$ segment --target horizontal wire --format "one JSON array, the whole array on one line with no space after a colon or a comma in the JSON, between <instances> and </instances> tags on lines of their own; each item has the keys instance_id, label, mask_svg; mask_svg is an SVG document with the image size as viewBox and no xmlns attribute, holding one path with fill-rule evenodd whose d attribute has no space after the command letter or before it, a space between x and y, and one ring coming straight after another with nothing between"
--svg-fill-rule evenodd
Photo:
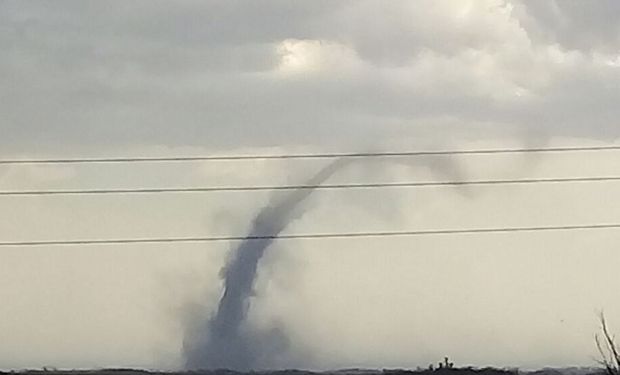
<instances>
[{"instance_id":1,"label":"horizontal wire","mask_svg":"<svg viewBox=\"0 0 620 375\"><path fill-rule=\"evenodd\" d=\"M356 232L334 233L298 234L266 235L238 236L208 237L179 237L157 238L111 239L58 240L40 241L30 241L0 242L0 247L50 246L98 245L140 244L175 243L225 242L246 241L279 240L337 239L358 238L400 237L471 234L504 233L551 231L592 230L603 229L620 229L620 222L610 224L573 225L553 226L515 227L460 229L421 230L411 231Z\"/></svg>"},{"instance_id":2,"label":"horizontal wire","mask_svg":"<svg viewBox=\"0 0 620 375\"><path fill-rule=\"evenodd\" d=\"M493 185L526 184L569 183L601 182L620 181L620 176L598 176L596 177L554 178L520 179L488 180L456 181L399 182L372 183L331 184L313 185L284 185L262 186L238 186L204 187L158 188L118 189L67 190L38 190L16 191L0 191L0 196L71 195L126 194L185 193L226 192L261 191L296 190L308 189L317 190L362 189L397 188L424 187L458 186L475 185Z\"/></svg>"},{"instance_id":3,"label":"horizontal wire","mask_svg":"<svg viewBox=\"0 0 620 375\"><path fill-rule=\"evenodd\" d=\"M588 146L584 147L564 147L542 148L519 148L497 149L457 150L419 151L391 152L365 152L343 153L286 154L250 155L229 155L195 156L151 157L122 157L59 159L0 159L0 164L72 164L103 163L130 163L153 162L176 162L199 161L220 161L253 160L296 159L317 159L340 158L367 158L421 156L450 155L459 155L529 153L545 153L620 150L620 146Z\"/></svg>"}]
</instances>

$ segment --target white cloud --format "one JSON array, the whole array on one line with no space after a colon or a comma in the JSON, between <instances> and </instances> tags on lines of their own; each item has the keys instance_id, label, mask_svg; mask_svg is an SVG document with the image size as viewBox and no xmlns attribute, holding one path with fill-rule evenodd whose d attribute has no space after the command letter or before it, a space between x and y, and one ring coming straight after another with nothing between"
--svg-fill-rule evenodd
<instances>
[{"instance_id":1,"label":"white cloud","mask_svg":"<svg viewBox=\"0 0 620 375\"><path fill-rule=\"evenodd\" d=\"M280 62L278 68L283 74L300 74L318 72L341 74L347 73L360 68L361 63L353 50L346 46L334 42L318 40L298 40L288 39L279 43L277 49L280 58Z\"/></svg>"}]
</instances>

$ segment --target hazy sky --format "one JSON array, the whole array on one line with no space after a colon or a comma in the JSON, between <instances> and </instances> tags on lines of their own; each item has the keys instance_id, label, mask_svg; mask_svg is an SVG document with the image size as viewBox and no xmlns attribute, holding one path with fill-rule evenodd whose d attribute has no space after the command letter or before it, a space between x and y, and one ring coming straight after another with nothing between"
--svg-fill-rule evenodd
<instances>
[{"instance_id":1,"label":"hazy sky","mask_svg":"<svg viewBox=\"0 0 620 375\"><path fill-rule=\"evenodd\" d=\"M317 152L334 151L460 149L614 144L620 136L620 1L502 1L496 0L360 1L16 1L0 0L0 158ZM253 327L284 327L291 344L280 365L316 368L426 366L448 355L458 364L537 367L548 365L593 365L596 312L605 308L612 328L620 333L620 301L617 296L620 230L500 234L385 239L279 241L263 259L250 312ZM198 310L210 314L221 292L219 273L231 244L218 244L0 248L0 367L83 367L124 366L179 368L187 318ZM319 192L306 203L306 214L286 231L298 233L582 224L620 222L618 183ZM0 197L0 241L214 235L243 235L255 213L270 199L268 192L208 194L58 197ZM120 165L0 166L0 190L74 188L203 186L298 183L325 166L325 160ZM620 152L401 159L393 163L356 163L329 180L347 182L595 176L619 174Z\"/></svg>"}]
</instances>

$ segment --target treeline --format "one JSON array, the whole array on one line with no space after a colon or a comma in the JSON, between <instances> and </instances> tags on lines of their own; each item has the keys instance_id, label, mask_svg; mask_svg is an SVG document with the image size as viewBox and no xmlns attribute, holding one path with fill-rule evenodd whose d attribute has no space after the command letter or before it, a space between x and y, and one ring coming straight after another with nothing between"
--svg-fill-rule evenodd
<instances>
[{"instance_id":1,"label":"treeline","mask_svg":"<svg viewBox=\"0 0 620 375\"><path fill-rule=\"evenodd\" d=\"M112 369L90 370L62 370L52 369L32 370L14 371L4 372L0 371L0 375L527 375L558 375L563 373L560 371L551 369L528 372L521 372L517 369L477 368L469 367L459 368L452 366L429 366L429 368L412 370L406 369L360 370L349 370L318 372L299 370L257 371L250 371L246 372L227 370L211 370L179 372L152 371L132 369ZM604 374L604 370L592 369L591 375L599 375Z\"/></svg>"}]
</instances>

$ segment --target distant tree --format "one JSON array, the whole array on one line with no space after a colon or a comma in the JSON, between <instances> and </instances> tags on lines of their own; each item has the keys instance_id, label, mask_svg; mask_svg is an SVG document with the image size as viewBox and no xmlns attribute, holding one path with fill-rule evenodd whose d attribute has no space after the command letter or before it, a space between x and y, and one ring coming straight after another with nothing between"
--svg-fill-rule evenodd
<instances>
[{"instance_id":1,"label":"distant tree","mask_svg":"<svg viewBox=\"0 0 620 375\"><path fill-rule=\"evenodd\" d=\"M605 367L608 375L620 375L620 356L617 345L615 341L615 337L609 332L604 314L601 312L599 319L600 319L600 328L601 332L595 335L595 341L601 359L597 361Z\"/></svg>"},{"instance_id":2,"label":"distant tree","mask_svg":"<svg viewBox=\"0 0 620 375\"><path fill-rule=\"evenodd\" d=\"M454 363L449 361L449 359L448 357L444 357L444 361L442 362L438 362L438 366L436 369L437 370L451 369L454 368ZM432 363L429 367L429 370L434 371L435 369L433 366Z\"/></svg>"},{"instance_id":3,"label":"distant tree","mask_svg":"<svg viewBox=\"0 0 620 375\"><path fill-rule=\"evenodd\" d=\"M454 367L454 363L449 361L449 359L448 357L444 357L444 359L443 363L441 362L438 363L439 367L439 369L451 369Z\"/></svg>"},{"instance_id":4,"label":"distant tree","mask_svg":"<svg viewBox=\"0 0 620 375\"><path fill-rule=\"evenodd\" d=\"M445 366L446 368L450 368L450 369L454 367L454 363L449 361L449 359L450 358L446 357L444 359Z\"/></svg>"}]
</instances>

